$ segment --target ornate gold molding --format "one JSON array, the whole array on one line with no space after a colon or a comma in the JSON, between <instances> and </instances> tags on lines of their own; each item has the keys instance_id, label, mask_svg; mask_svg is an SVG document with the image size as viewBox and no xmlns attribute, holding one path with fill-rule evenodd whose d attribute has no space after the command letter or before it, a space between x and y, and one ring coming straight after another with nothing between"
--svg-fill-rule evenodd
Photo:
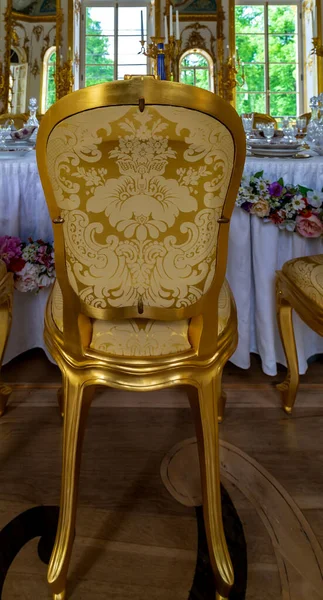
<instances>
[{"instance_id":1,"label":"ornate gold molding","mask_svg":"<svg viewBox=\"0 0 323 600\"><path fill-rule=\"evenodd\" d=\"M72 61L68 60L61 65L56 70L55 80L56 82L56 98L59 99L73 91L74 78L73 74Z\"/></svg>"}]
</instances>

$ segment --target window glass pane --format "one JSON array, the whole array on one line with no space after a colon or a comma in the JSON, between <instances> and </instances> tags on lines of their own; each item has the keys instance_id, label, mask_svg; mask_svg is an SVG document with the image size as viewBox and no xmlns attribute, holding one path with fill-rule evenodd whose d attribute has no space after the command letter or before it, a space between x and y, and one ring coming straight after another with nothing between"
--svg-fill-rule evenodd
<instances>
[{"instance_id":1,"label":"window glass pane","mask_svg":"<svg viewBox=\"0 0 323 600\"><path fill-rule=\"evenodd\" d=\"M53 52L50 57L48 61L47 82L46 99L45 108L46 112L50 106L55 103L56 99L56 86L55 79L56 57L56 52Z\"/></svg>"},{"instance_id":2,"label":"window glass pane","mask_svg":"<svg viewBox=\"0 0 323 600\"><path fill-rule=\"evenodd\" d=\"M180 73L180 82L186 84L190 85L194 85L194 70L192 69L182 69Z\"/></svg>"},{"instance_id":3,"label":"window glass pane","mask_svg":"<svg viewBox=\"0 0 323 600\"><path fill-rule=\"evenodd\" d=\"M143 54L138 54L140 48L139 37L127 36L118 37L118 60L119 64L147 64L147 57Z\"/></svg>"},{"instance_id":4,"label":"window glass pane","mask_svg":"<svg viewBox=\"0 0 323 600\"><path fill-rule=\"evenodd\" d=\"M265 113L266 111L265 94L254 94L243 92L237 91L236 98L236 109L239 114L243 113L256 112Z\"/></svg>"},{"instance_id":5,"label":"window glass pane","mask_svg":"<svg viewBox=\"0 0 323 600\"><path fill-rule=\"evenodd\" d=\"M88 86L94 85L98 83L102 83L108 81L113 81L114 77L114 67L113 63L106 65L101 65L85 66L85 85Z\"/></svg>"},{"instance_id":6,"label":"window glass pane","mask_svg":"<svg viewBox=\"0 0 323 600\"><path fill-rule=\"evenodd\" d=\"M264 33L264 6L259 6L241 5L235 7L236 23L236 33Z\"/></svg>"},{"instance_id":7,"label":"window glass pane","mask_svg":"<svg viewBox=\"0 0 323 600\"><path fill-rule=\"evenodd\" d=\"M107 36L114 35L114 7L86 7L86 35L94 35L101 34Z\"/></svg>"},{"instance_id":8,"label":"window glass pane","mask_svg":"<svg viewBox=\"0 0 323 600\"><path fill-rule=\"evenodd\" d=\"M199 69L197 68L195 72L196 76L196 86L202 88L206 90L210 90L209 79L209 70L207 69Z\"/></svg>"},{"instance_id":9,"label":"window glass pane","mask_svg":"<svg viewBox=\"0 0 323 600\"><path fill-rule=\"evenodd\" d=\"M147 69L146 65L119 65L118 68L118 78L119 80L123 80L125 75L143 75L147 74Z\"/></svg>"},{"instance_id":10,"label":"window glass pane","mask_svg":"<svg viewBox=\"0 0 323 600\"><path fill-rule=\"evenodd\" d=\"M272 5L268 7L268 29L269 33L295 33L297 30L297 6L287 5Z\"/></svg>"},{"instance_id":11,"label":"window glass pane","mask_svg":"<svg viewBox=\"0 0 323 600\"><path fill-rule=\"evenodd\" d=\"M265 40L263 35L253 35L236 35L236 43L241 61L245 63L248 62L265 62Z\"/></svg>"},{"instance_id":12,"label":"window glass pane","mask_svg":"<svg viewBox=\"0 0 323 600\"><path fill-rule=\"evenodd\" d=\"M136 36L141 40L141 10L143 13L143 17L144 33L145 39L147 32L147 9L144 7L118 7L118 31L119 35L131 35ZM138 52L140 48L140 45L137 51Z\"/></svg>"},{"instance_id":13,"label":"window glass pane","mask_svg":"<svg viewBox=\"0 0 323 600\"><path fill-rule=\"evenodd\" d=\"M292 36L270 35L268 40L269 50L269 62L296 62L297 58L297 36Z\"/></svg>"},{"instance_id":14,"label":"window glass pane","mask_svg":"<svg viewBox=\"0 0 323 600\"><path fill-rule=\"evenodd\" d=\"M243 66L243 71L240 68L239 76L243 72L245 77L244 89L250 91L254 91L265 92L265 65L260 65L248 64Z\"/></svg>"},{"instance_id":15,"label":"window glass pane","mask_svg":"<svg viewBox=\"0 0 323 600\"><path fill-rule=\"evenodd\" d=\"M205 57L201 54L197 52L195 53L189 54L184 57L181 61L181 65L184 66L203 66L207 68L209 67L208 61L206 57Z\"/></svg>"},{"instance_id":16,"label":"window glass pane","mask_svg":"<svg viewBox=\"0 0 323 600\"><path fill-rule=\"evenodd\" d=\"M114 36L105 37L107 36L91 36L86 38L86 45L85 64L109 64L114 61Z\"/></svg>"},{"instance_id":17,"label":"window glass pane","mask_svg":"<svg viewBox=\"0 0 323 600\"><path fill-rule=\"evenodd\" d=\"M295 116L298 114L297 107L297 94L288 94L270 94L270 113L274 116Z\"/></svg>"},{"instance_id":18,"label":"window glass pane","mask_svg":"<svg viewBox=\"0 0 323 600\"><path fill-rule=\"evenodd\" d=\"M296 92L296 64L291 64L285 65L269 65L269 88L271 91L284 92Z\"/></svg>"}]
</instances>

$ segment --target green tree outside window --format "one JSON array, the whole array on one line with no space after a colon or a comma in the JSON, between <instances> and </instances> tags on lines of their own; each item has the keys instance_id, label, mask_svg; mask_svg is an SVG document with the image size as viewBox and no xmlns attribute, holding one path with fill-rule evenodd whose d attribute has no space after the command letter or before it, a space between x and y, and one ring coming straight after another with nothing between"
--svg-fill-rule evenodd
<instances>
[{"instance_id":1,"label":"green tree outside window","mask_svg":"<svg viewBox=\"0 0 323 600\"><path fill-rule=\"evenodd\" d=\"M241 86L237 87L236 106L238 112L267 112L277 117L297 115L297 82L298 76L297 25L297 5L268 5L268 59L266 63L265 50L265 7L260 5L238 5L235 10L236 18L236 44L242 66L239 73ZM241 77L243 71L245 79L243 85Z\"/></svg>"}]
</instances>

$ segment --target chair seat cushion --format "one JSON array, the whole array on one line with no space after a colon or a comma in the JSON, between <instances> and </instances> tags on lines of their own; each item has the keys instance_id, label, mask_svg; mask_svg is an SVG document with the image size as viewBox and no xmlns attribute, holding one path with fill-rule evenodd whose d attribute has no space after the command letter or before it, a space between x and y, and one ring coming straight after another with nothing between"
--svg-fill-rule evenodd
<instances>
[{"instance_id":1,"label":"chair seat cushion","mask_svg":"<svg viewBox=\"0 0 323 600\"><path fill-rule=\"evenodd\" d=\"M161 321L142 319L114 320L107 321L96 319L92 321L92 336L90 347L105 354L125 356L155 356L180 353L191 349L191 344L189 340L189 326L190 322L188 319L175 321ZM219 310L218 331L219 335L223 332L229 320L231 312L231 292L226 280L221 289L219 297ZM51 312L54 323L59 330L63 333L63 301L59 284L55 282L51 296Z\"/></svg>"},{"instance_id":2,"label":"chair seat cushion","mask_svg":"<svg viewBox=\"0 0 323 600\"><path fill-rule=\"evenodd\" d=\"M297 258L286 262L283 266L282 270L284 274L298 289L303 295L317 305L318 308L323 309L323 254Z\"/></svg>"}]
</instances>

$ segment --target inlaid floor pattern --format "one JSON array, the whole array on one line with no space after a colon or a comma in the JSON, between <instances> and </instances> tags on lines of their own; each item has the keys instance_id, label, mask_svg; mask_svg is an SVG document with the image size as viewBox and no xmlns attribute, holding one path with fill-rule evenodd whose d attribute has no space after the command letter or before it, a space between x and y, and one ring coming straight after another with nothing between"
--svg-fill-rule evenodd
<instances>
[{"instance_id":1,"label":"inlaid floor pattern","mask_svg":"<svg viewBox=\"0 0 323 600\"><path fill-rule=\"evenodd\" d=\"M170 494L162 480L160 469L173 447L195 435L184 390L172 390L139 395L110 390L99 393L91 409L84 448L76 538L69 579L69 598L79 600L187 600L195 569L197 546L196 518L192 507L183 505ZM323 382L302 383L293 417L287 417L280 409L278 395L271 384L258 381L253 387L248 378L247 386L230 380L226 386L228 398L225 420L221 426L223 482L237 510L243 525L248 548L248 573L247 600L323 600L322 559L323 533ZM21 384L15 388L7 414L0 421L0 528L24 510L41 504L54 505L59 502L62 421L56 407L56 380L52 385L42 384L36 389ZM46 579L46 567L39 561L36 539L27 545L16 558L5 582L2 600L50 600ZM199 494L197 461L191 459L190 479L191 495ZM287 585L281 573L285 563L296 585ZM308 538L308 544L298 538L300 524ZM270 523L280 532L276 541Z\"/></svg>"}]
</instances>

